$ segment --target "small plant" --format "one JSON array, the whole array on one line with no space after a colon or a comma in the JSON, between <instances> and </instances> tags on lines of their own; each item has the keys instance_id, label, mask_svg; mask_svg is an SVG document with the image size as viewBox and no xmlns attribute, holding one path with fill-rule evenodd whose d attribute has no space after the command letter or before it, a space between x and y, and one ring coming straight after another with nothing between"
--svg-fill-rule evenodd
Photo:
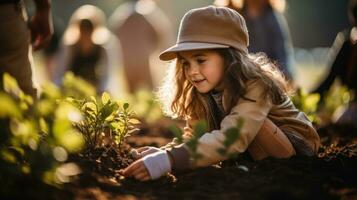
<instances>
[{"instance_id":1,"label":"small plant","mask_svg":"<svg viewBox=\"0 0 357 200\"><path fill-rule=\"evenodd\" d=\"M292 98L292 100L297 109L298 109L304 112L312 122L318 122L317 119L316 112L318 107L318 103L320 99L320 95L318 94L309 94L304 90L300 88L298 88L296 93Z\"/></svg>"},{"instance_id":2,"label":"small plant","mask_svg":"<svg viewBox=\"0 0 357 200\"><path fill-rule=\"evenodd\" d=\"M197 160L203 158L201 154L197 152L197 148L199 144L199 140L206 132L207 134L208 127L206 122L204 121L199 121L193 128L194 132L192 137L187 141L186 142L187 147L188 147L193 161L196 162ZM217 148L217 152L223 156L226 156L230 158L236 156L236 154L230 154L229 152L229 148L236 142L239 137L240 133L240 130L243 124L243 119L238 119L236 127L229 128L224 134L226 136L224 141L223 142L223 147L218 149ZM170 129L174 134L175 136L175 140L176 140L178 144L185 142L183 138L183 133L181 129L176 126L171 126Z\"/></svg>"},{"instance_id":3,"label":"small plant","mask_svg":"<svg viewBox=\"0 0 357 200\"><path fill-rule=\"evenodd\" d=\"M343 110L343 108L347 107L349 103L353 100L353 92L349 91L347 87L342 85L337 82L335 82L329 90L323 97L322 101L321 101L319 110L319 114L325 121L329 122L333 121L334 115L336 111Z\"/></svg>"},{"instance_id":4,"label":"small plant","mask_svg":"<svg viewBox=\"0 0 357 200\"><path fill-rule=\"evenodd\" d=\"M102 147L107 144L110 146L117 146L120 148L125 138L138 129L133 126L140 123L134 116L133 112L129 110L129 104L125 103L121 106L117 102L113 101L108 93L104 92L101 98L97 100L94 96L81 100L77 100L73 98L67 98L67 101L71 103L81 111L83 117L80 121L75 123L74 125L82 134L85 140L88 149L94 149L98 147Z\"/></svg>"},{"instance_id":5,"label":"small plant","mask_svg":"<svg viewBox=\"0 0 357 200\"><path fill-rule=\"evenodd\" d=\"M189 140L185 141L184 142L183 135L183 133L181 129L175 125L171 126L170 129L173 133L175 136L175 140L176 140L178 144L184 143L185 142L187 146L189 149L192 160L195 162L199 159L203 157L202 156L201 154L197 152L197 149L199 142L200 137L204 135L207 131L208 130L207 127L208 127L206 121L198 121L193 128L194 132Z\"/></svg>"},{"instance_id":6,"label":"small plant","mask_svg":"<svg viewBox=\"0 0 357 200\"><path fill-rule=\"evenodd\" d=\"M227 156L226 155L230 158L232 158L236 156L238 154L234 153L229 153L229 149L238 139L240 135L240 131L243 125L244 120L241 118L240 117L237 121L237 123L236 127L228 128L230 129L226 130L225 135L226 136L224 141L223 142L223 148L220 148L216 151L223 156Z\"/></svg>"},{"instance_id":7,"label":"small plant","mask_svg":"<svg viewBox=\"0 0 357 200\"><path fill-rule=\"evenodd\" d=\"M194 132L193 135L186 143L191 153L192 159L195 161L201 158L202 158L202 155L196 151L199 143L199 139L206 133L208 129L206 128L208 127L206 122L204 121L199 121L193 128Z\"/></svg>"}]
</instances>

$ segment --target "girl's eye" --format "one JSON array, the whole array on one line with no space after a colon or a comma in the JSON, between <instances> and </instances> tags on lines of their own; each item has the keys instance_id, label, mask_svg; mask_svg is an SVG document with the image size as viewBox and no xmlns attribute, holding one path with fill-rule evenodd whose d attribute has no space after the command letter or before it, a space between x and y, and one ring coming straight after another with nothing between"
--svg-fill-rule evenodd
<instances>
[{"instance_id":1,"label":"girl's eye","mask_svg":"<svg viewBox=\"0 0 357 200\"><path fill-rule=\"evenodd\" d=\"M185 62L182 62L182 66L186 68L189 64L187 61L183 61Z\"/></svg>"},{"instance_id":2,"label":"girl's eye","mask_svg":"<svg viewBox=\"0 0 357 200\"><path fill-rule=\"evenodd\" d=\"M207 60L201 59L197 59L197 63L201 64L205 62Z\"/></svg>"}]
</instances>

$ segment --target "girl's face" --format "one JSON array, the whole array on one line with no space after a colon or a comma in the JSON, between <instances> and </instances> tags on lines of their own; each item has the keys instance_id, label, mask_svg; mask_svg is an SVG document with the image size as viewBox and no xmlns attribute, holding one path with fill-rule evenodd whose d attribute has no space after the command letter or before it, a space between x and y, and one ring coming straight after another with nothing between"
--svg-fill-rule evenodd
<instances>
[{"instance_id":1,"label":"girl's face","mask_svg":"<svg viewBox=\"0 0 357 200\"><path fill-rule=\"evenodd\" d=\"M222 79L224 72L224 61L221 55L217 51L213 50L194 50L190 51L179 52L179 58L184 68L185 75L186 77L200 93L206 93L212 90L219 91L223 91Z\"/></svg>"}]
</instances>

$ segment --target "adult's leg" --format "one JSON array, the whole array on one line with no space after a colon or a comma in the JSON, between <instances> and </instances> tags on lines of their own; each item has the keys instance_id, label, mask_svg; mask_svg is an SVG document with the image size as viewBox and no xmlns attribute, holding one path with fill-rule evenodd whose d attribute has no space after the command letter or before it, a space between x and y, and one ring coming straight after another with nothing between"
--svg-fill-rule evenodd
<instances>
[{"instance_id":1,"label":"adult's leg","mask_svg":"<svg viewBox=\"0 0 357 200\"><path fill-rule=\"evenodd\" d=\"M36 90L33 85L32 76L32 71L29 56L31 56L29 47L30 45L30 33L22 13L21 9L17 7L13 4L5 4L0 6L0 30L2 30L0 33L0 70L1 82L0 86L2 86L2 78L4 73L7 72L16 79L20 87L25 93L30 95L34 98L36 98Z\"/></svg>"},{"instance_id":2,"label":"adult's leg","mask_svg":"<svg viewBox=\"0 0 357 200\"><path fill-rule=\"evenodd\" d=\"M294 149L291 143L285 134L270 120L266 118L261 128L256 136L248 148L248 151L254 160L260 160L270 156L276 158L288 158L296 154Z\"/></svg>"}]
</instances>

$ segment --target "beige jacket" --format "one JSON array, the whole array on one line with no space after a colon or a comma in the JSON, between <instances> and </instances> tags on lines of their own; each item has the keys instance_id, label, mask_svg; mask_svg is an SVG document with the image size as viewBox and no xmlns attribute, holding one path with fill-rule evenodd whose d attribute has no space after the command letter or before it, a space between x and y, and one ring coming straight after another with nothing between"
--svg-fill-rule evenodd
<instances>
[{"instance_id":1,"label":"beige jacket","mask_svg":"<svg viewBox=\"0 0 357 200\"><path fill-rule=\"evenodd\" d=\"M196 152L204 156L194 163L190 161L190 156L188 151L188 147L184 144L178 145L176 147L167 149L168 151L173 157L175 165L173 168L178 170L188 168L208 166L227 159L227 157L223 156L216 151L223 146L223 142L225 138L224 132L231 127L235 127L238 119L243 118L244 122L240 132L240 138L229 148L229 153L241 153L245 151L253 140L260 129L266 117L267 117L280 128L283 132L293 134L303 139L306 144L316 153L318 150L320 142L319 137L311 122L308 119L304 113L297 110L290 99L286 97L286 101L278 105L273 105L269 100L262 98L263 86L261 81L253 81L248 84L246 97L249 99L255 100L255 102L240 98L237 103L230 112L221 122L221 130L214 130L208 133L205 133L199 140L197 151ZM185 130L185 135L189 135L189 132L192 122L188 121ZM225 94L222 95L223 107L226 108L225 98Z\"/></svg>"}]
</instances>

